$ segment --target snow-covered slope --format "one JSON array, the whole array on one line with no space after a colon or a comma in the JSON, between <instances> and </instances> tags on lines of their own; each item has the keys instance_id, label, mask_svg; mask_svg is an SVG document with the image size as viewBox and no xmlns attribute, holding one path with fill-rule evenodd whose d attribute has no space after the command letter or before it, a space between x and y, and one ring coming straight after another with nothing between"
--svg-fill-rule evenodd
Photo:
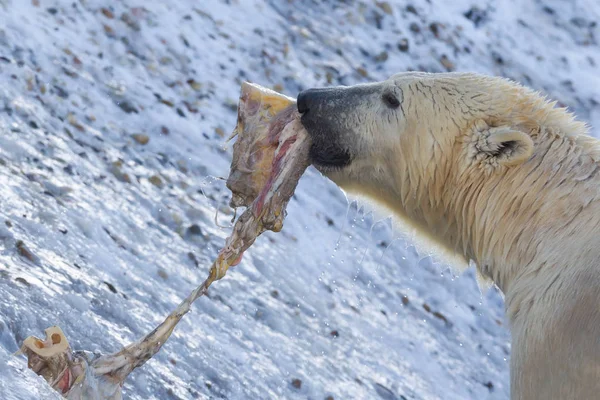
<instances>
[{"instance_id":1,"label":"snow-covered slope","mask_svg":"<svg viewBox=\"0 0 600 400\"><path fill-rule=\"evenodd\" d=\"M223 141L234 127L239 84L246 79L294 95L302 88L379 80L403 70L468 70L507 76L550 94L593 125L600 125L597 24L600 8L594 1L443 1L439 0L391 1L236 0L120 1L0 0L0 399L59 399L14 353L24 338L59 324L75 348L110 353L150 331L204 276L227 234L231 211L226 207L229 195L221 178L227 175L231 151ZM500 296L494 289L482 297L470 270L458 278L400 237L388 219L379 220L347 200L337 188L311 169L301 180L282 233L263 235L241 263L211 289L210 297L199 300L157 357L132 375L125 388L126 399L507 399L510 344ZM212 220L219 208L218 225Z\"/></svg>"}]
</instances>

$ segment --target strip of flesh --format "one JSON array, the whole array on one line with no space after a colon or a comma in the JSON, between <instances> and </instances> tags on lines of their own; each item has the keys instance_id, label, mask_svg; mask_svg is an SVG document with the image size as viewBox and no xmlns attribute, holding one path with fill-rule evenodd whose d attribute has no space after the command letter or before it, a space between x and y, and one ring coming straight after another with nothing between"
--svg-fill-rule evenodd
<instances>
[{"instance_id":1,"label":"strip of flesh","mask_svg":"<svg viewBox=\"0 0 600 400\"><path fill-rule=\"evenodd\" d=\"M288 203L293 194L301 176L309 165L308 151L310 146L307 134L300 123L294 100L262 87L248 83L243 83L238 108L238 122L232 137L239 136L233 147L233 155L227 186L232 192L231 207L246 207L241 216L235 221L232 232L211 268L208 278L187 297L178 306L161 324L145 337L114 354L98 356L84 351L72 351L64 334L58 327L47 328L45 341L33 336L25 340L20 352L27 356L29 367L44 378L52 387L68 399L111 400L120 400L123 382L134 369L142 365L158 352L196 299L205 294L212 283L224 277L228 269L240 262L243 254L265 230L277 232L282 229Z\"/></svg>"}]
</instances>

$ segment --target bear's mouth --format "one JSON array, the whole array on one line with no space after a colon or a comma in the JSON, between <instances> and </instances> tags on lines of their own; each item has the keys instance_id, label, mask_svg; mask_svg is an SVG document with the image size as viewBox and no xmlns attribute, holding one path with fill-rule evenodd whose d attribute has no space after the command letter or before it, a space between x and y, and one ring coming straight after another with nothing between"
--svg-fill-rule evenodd
<instances>
[{"instance_id":1,"label":"bear's mouth","mask_svg":"<svg viewBox=\"0 0 600 400\"><path fill-rule=\"evenodd\" d=\"M319 169L333 170L342 169L342 168L350 165L352 161L352 157L349 151L330 145L324 145L318 141L317 142L313 142L310 148L309 154L310 162Z\"/></svg>"},{"instance_id":2,"label":"bear's mouth","mask_svg":"<svg viewBox=\"0 0 600 400\"><path fill-rule=\"evenodd\" d=\"M340 139L342 135L338 132L328 129L329 121L325 120L316 122L313 118L309 118L304 113L301 118L301 122L310 137L312 142L309 153L309 157L312 164L319 169L340 169L351 164L353 157L349 150L340 145Z\"/></svg>"}]
</instances>

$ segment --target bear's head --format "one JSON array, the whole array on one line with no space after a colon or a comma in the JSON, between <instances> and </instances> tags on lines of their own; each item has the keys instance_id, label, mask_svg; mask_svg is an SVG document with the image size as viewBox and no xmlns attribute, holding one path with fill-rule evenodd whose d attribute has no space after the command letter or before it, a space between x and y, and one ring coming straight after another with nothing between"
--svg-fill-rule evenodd
<instances>
[{"instance_id":1,"label":"bear's head","mask_svg":"<svg viewBox=\"0 0 600 400\"><path fill-rule=\"evenodd\" d=\"M396 74L386 81L352 86L305 90L298 95L297 104L302 123L312 138L311 156L313 165L345 190L365 195L383 203L443 247L481 264L489 263L491 244L497 240L489 230L501 221L507 209L526 204L517 197L528 193L523 186L536 174L541 174L542 157L550 151L569 148L568 139L558 148L555 138L585 136L587 128L564 110L555 107L536 92L502 78L466 73L433 74L416 72ZM526 218L518 209L514 214Z\"/></svg>"},{"instance_id":2,"label":"bear's head","mask_svg":"<svg viewBox=\"0 0 600 400\"><path fill-rule=\"evenodd\" d=\"M402 190L406 179L416 179L421 186L430 180L429 168L440 169L440 164L452 161L464 168L467 164L484 166L490 172L502 165L507 166L516 165L528 159L533 151L533 142L529 134L530 129L521 121L510 120L510 106L501 102L499 98L505 98L509 81L472 74L434 74L410 72L395 75L386 81L360 85L307 90L300 93L297 102L303 125L311 136L313 143L310 154L314 165L341 186L393 186L392 191ZM396 178L406 175L399 183L395 178L392 184L390 173ZM404 189L412 192L418 188Z\"/></svg>"}]
</instances>

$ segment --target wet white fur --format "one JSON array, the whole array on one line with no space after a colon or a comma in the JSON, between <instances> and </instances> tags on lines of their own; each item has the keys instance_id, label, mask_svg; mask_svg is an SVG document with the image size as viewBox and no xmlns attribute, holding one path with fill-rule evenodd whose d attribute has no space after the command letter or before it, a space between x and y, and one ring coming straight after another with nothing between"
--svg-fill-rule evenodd
<instances>
[{"instance_id":1,"label":"wet white fur","mask_svg":"<svg viewBox=\"0 0 600 400\"><path fill-rule=\"evenodd\" d=\"M361 115L360 132L347 146L357 150L357 158L349 168L325 173L346 190L369 196L391 209L409 226L438 247L460 256L465 263L473 260L481 274L490 278L504 293L512 337L511 374L511 399L516 400L553 399L567 400L600 398L600 142L588 135L587 127L566 111L533 91L504 79L473 74L440 74L407 73L396 75L379 85L394 92L401 101L399 110L391 110L371 98L353 114Z\"/></svg>"}]
</instances>

